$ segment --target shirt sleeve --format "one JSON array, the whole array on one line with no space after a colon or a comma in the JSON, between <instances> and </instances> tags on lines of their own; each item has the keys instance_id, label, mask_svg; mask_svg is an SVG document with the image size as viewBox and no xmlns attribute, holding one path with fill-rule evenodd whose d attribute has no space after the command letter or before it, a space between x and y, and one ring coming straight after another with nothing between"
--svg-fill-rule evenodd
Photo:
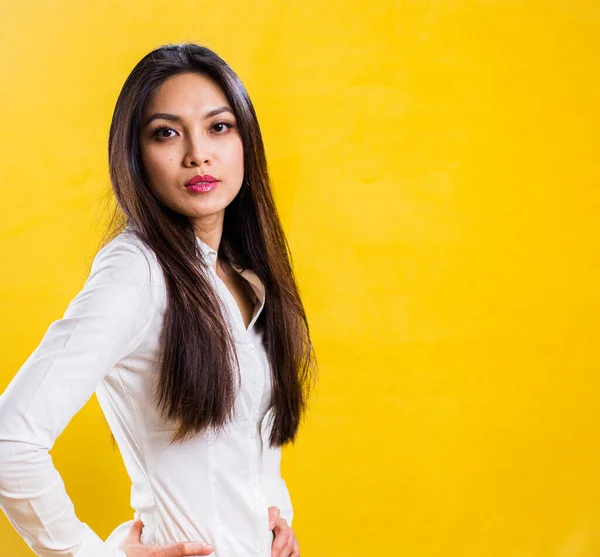
<instances>
[{"instance_id":1,"label":"shirt sleeve","mask_svg":"<svg viewBox=\"0 0 600 557\"><path fill-rule=\"evenodd\" d=\"M267 507L274 506L278 507L280 511L280 515L291 527L294 514L294 512L287 484L280 474L281 449L278 447L272 448L265 443L263 450L263 490L267 503Z\"/></svg>"},{"instance_id":2,"label":"shirt sleeve","mask_svg":"<svg viewBox=\"0 0 600 557\"><path fill-rule=\"evenodd\" d=\"M68 306L62 318L51 323L40 343L19 370L0 398L0 506L13 526L39 557L127 557L122 550L108 545L85 523L78 519L59 472L55 468L49 451L71 419L91 397L100 381L108 374L118 361L138 347L149 327L153 304L150 268L145 251L135 243L116 238L97 253L84 286Z\"/></svg>"}]
</instances>

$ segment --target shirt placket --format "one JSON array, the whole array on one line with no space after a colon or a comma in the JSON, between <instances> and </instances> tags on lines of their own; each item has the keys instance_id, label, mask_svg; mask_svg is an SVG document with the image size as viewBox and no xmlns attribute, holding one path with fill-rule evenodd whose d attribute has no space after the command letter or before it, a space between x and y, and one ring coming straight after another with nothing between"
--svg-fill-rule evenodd
<instances>
[{"instance_id":1,"label":"shirt placket","mask_svg":"<svg viewBox=\"0 0 600 557\"><path fill-rule=\"evenodd\" d=\"M262 493L260 482L260 471L259 466L261 445L262 441L260 433L260 424L258 420L259 407L264 383L264 369L259 357L256 346L248 334L246 340L245 347L249 353L253 362L252 386L253 394L251 398L250 419L249 425L251 442L250 459L249 463L251 479L250 483L253 494L254 501L258 511L257 516L257 537L259 541L259 555L263 555L270 540L271 535L265 523L262 518L266 512L268 516L268 509L266 509L266 502Z\"/></svg>"},{"instance_id":2,"label":"shirt placket","mask_svg":"<svg viewBox=\"0 0 600 557\"><path fill-rule=\"evenodd\" d=\"M252 338L252 328L258 316L256 310L247 331L245 327L241 314L233 297L214 269L214 265L217 255L212 249L208 254L212 281L217 291L221 290L226 299L235 329L236 344L241 347L249 354L252 366L244 371L251 376L247 386L251 392L249 408L249 420L248 425L250 441L249 457L250 487L257 511L256 532L258 543L258 557L264 556L269 543L272 539L272 533L268 530L267 521L263 520L264 515L268 516L268 511L261 487L259 464L262 441L261 434L261 425L258 420L259 409L264 381L264 368Z\"/></svg>"}]
</instances>

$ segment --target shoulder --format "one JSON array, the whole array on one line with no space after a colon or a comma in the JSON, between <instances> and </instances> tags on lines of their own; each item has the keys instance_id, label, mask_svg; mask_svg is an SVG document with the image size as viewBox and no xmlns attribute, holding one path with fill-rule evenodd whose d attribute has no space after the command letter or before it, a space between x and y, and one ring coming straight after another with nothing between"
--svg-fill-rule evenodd
<instances>
[{"instance_id":1,"label":"shoulder","mask_svg":"<svg viewBox=\"0 0 600 557\"><path fill-rule=\"evenodd\" d=\"M105 280L122 284L159 286L164 281L159 263L153 250L146 245L133 233L126 229L101 248L96 254L92 263L89 280L95 277L101 277Z\"/></svg>"},{"instance_id":2,"label":"shoulder","mask_svg":"<svg viewBox=\"0 0 600 557\"><path fill-rule=\"evenodd\" d=\"M164 280L161 269L152 250L131 234L123 232L99 249L92 262L90 272L83 286L67 307L60 326L64 328L76 322L80 331L88 331L89 336L103 330L108 336L115 332L127 339L131 332L146 330L156 311L164 305Z\"/></svg>"}]
</instances>

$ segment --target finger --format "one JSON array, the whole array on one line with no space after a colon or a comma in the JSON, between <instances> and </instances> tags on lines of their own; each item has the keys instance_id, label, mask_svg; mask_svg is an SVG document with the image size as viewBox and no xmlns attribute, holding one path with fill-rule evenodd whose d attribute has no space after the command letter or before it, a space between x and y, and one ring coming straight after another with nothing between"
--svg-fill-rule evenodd
<instances>
[{"instance_id":1,"label":"finger","mask_svg":"<svg viewBox=\"0 0 600 557\"><path fill-rule=\"evenodd\" d=\"M289 539L289 541L284 550L282 557L294 557L294 551L295 537L293 533L293 531L291 531L291 535Z\"/></svg>"},{"instance_id":2,"label":"finger","mask_svg":"<svg viewBox=\"0 0 600 557\"><path fill-rule=\"evenodd\" d=\"M294 537L294 549L293 556L296 557L300 557L300 553L298 541L296 537Z\"/></svg>"},{"instance_id":3,"label":"finger","mask_svg":"<svg viewBox=\"0 0 600 557\"><path fill-rule=\"evenodd\" d=\"M273 506L268 508L269 520L269 528L271 531L274 527L280 515L280 509L277 507Z\"/></svg>"},{"instance_id":4,"label":"finger","mask_svg":"<svg viewBox=\"0 0 600 557\"><path fill-rule=\"evenodd\" d=\"M124 544L131 544L140 543L140 539L142 531L144 525L141 519L136 519L133 523L129 531Z\"/></svg>"},{"instance_id":5,"label":"finger","mask_svg":"<svg viewBox=\"0 0 600 557\"><path fill-rule=\"evenodd\" d=\"M275 534L275 538L272 545L272 550L271 557L282 557L288 554L284 553L284 549L293 535L293 531L292 530L283 519L279 519L279 520L274 530Z\"/></svg>"},{"instance_id":6,"label":"finger","mask_svg":"<svg viewBox=\"0 0 600 557\"><path fill-rule=\"evenodd\" d=\"M276 557L292 557L293 554L294 540L293 532L290 531L280 552L276 553Z\"/></svg>"},{"instance_id":7,"label":"finger","mask_svg":"<svg viewBox=\"0 0 600 557\"><path fill-rule=\"evenodd\" d=\"M210 555L214 550L213 546L208 544L197 542L180 542L174 544L156 547L153 548L157 557L175 557L198 556Z\"/></svg>"}]
</instances>

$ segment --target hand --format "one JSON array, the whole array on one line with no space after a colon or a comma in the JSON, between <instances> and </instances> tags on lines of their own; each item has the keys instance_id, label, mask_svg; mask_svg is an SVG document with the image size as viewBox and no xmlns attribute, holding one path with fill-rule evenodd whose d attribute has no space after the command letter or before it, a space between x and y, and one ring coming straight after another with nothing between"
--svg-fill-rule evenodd
<instances>
[{"instance_id":1,"label":"hand","mask_svg":"<svg viewBox=\"0 0 600 557\"><path fill-rule=\"evenodd\" d=\"M280 517L280 511L278 507L273 506L268 508L269 516L269 529L274 531L275 537L272 547L271 557L300 557L299 545L292 528L288 525L286 520Z\"/></svg>"},{"instance_id":2,"label":"hand","mask_svg":"<svg viewBox=\"0 0 600 557\"><path fill-rule=\"evenodd\" d=\"M203 556L208 555L214 551L213 546L200 542L180 542L169 545L157 546L149 546L140 544L140 539L143 526L143 522L138 518L132 525L128 535L124 543L120 549L124 551L128 557L172 557Z\"/></svg>"}]
</instances>

